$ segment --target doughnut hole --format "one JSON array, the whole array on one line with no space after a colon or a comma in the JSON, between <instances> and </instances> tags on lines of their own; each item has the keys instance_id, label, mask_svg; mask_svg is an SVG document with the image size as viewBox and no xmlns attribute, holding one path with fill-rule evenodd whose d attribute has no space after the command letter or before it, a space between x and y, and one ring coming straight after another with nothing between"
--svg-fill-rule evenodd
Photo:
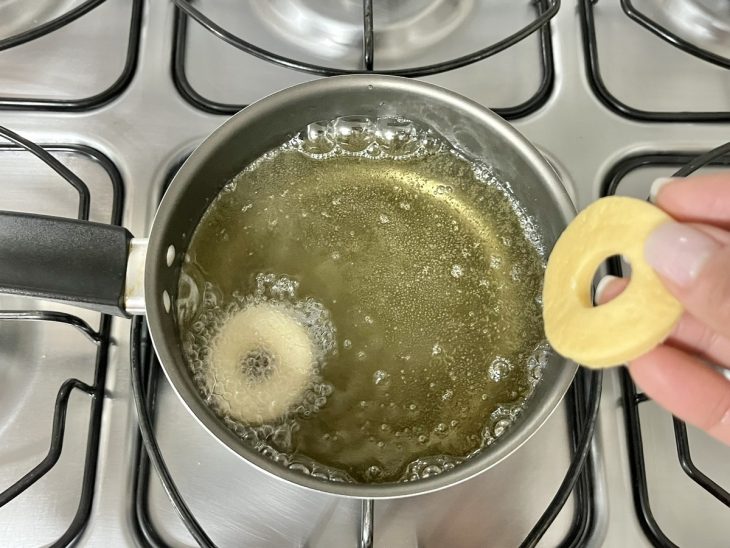
<instances>
[{"instance_id":1,"label":"doughnut hole","mask_svg":"<svg viewBox=\"0 0 730 548\"><path fill-rule=\"evenodd\" d=\"M592 280L594 307L602 306L596 302L596 291L600 282L608 271L618 272L616 268L620 268L621 278L631 278L631 267L630 263L626 257L622 255L611 255L597 268ZM616 294L609 295L609 300L613 299L625 290L623 289Z\"/></svg>"},{"instance_id":2,"label":"doughnut hole","mask_svg":"<svg viewBox=\"0 0 730 548\"><path fill-rule=\"evenodd\" d=\"M239 364L242 373L252 380L261 381L268 379L270 377L275 366L274 356L266 348L260 347L248 352L240 357Z\"/></svg>"}]
</instances>

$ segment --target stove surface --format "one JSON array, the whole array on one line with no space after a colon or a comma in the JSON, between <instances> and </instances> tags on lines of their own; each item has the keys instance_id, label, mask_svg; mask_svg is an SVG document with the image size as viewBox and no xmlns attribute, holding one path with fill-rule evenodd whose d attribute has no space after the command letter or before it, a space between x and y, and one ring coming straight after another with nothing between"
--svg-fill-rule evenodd
<instances>
[{"instance_id":1,"label":"stove surface","mask_svg":"<svg viewBox=\"0 0 730 548\"><path fill-rule=\"evenodd\" d=\"M90 186L92 220L112 221L115 197L107 160L123 182L121 222L140 238L147 234L161 191L182 159L233 111L271 92L314 77L264 62L212 37L167 1L110 1L41 41L0 51L0 124L48 147ZM494 57L426 79L493 107L508 109L538 96L534 113L511 120L554 164L579 209L606 193L616 165L635 155L659 155L658 161L627 170L612 192L645 197L652 178L672 172L673 162L661 155L702 153L728 140L730 129L730 73L678 51L626 18L616 1L565 0L546 34L536 34ZM159 382L155 420L157 437L174 479L202 526L219 546L357 546L360 533L360 502L306 491L269 477L241 461L208 435L183 407L161 375ZM375 503L375 546L517 546L546 509L571 462L571 400L562 404L538 434L501 465L456 487L416 498ZM113 319L104 382L104 398L92 512L78 543L83 546L194 545L155 476L137 478L138 437L129 373L129 321ZM44 458L49 446L54 399L61 383L72 376L93 384L98 345L69 325L0 321L0 491ZM599 422L589 467L591 481L582 498L573 496L539 545L547 547L578 537L580 546L651 546L635 512L620 370L605 373ZM639 406L649 495L656 522L677 546L726 546L730 531L727 508L684 475L677 460L671 416L648 401ZM45 546L62 536L73 519L80 501L90 408L88 395L74 390L69 400L67 431L59 463L33 487L0 510L0 545ZM32 155L0 144L0 208L69 216L76 215L77 195ZM530 2L453 2L470 14L449 20L466 39L404 45L407 64L429 63L472 50L522 27L536 11ZM349 67L357 60L347 34L347 12L339 22L344 36L338 55L327 59L280 37L260 20L266 11L298 4L294 0L275 2L265 9L255 3L202 0L194 6L251 40L310 62ZM597 52L606 89L622 103L638 111L720 113L713 123L668 122L627 115L596 94L583 34L587 12L595 24ZM2 98L82 99L107 90L129 62L129 50L136 51L131 78L90 111L12 110ZM730 490L729 450L693 429L688 430L694 462L721 486ZM96 331L101 327L99 315L35 300L0 297L0 309L53 309L81 317ZM27 27L10 28L0 6L0 40ZM134 5L141 5L140 36L134 37ZM135 517L135 498L141 491L143 528ZM586 538L573 536L576 519L587 524ZM383 67L395 66L395 53L385 50ZM52 67L34 80L32 65ZM501 8L489 16L486 4ZM405 9L400 18L416 17Z\"/></svg>"}]
</instances>

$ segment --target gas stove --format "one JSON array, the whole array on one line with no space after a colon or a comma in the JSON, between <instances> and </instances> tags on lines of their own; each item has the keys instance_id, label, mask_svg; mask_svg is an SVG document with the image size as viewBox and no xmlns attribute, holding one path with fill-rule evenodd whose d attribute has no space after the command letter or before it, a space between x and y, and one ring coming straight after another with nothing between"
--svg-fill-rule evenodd
<instances>
[{"instance_id":1,"label":"gas stove","mask_svg":"<svg viewBox=\"0 0 730 548\"><path fill-rule=\"evenodd\" d=\"M0 209L84 218L127 226L136 236L145 236L161 194L184 159L205 136L243 106L288 85L349 71L395 72L442 85L496 110L535 143L560 174L578 209L608 193L646 197L653 178L669 175L696 156L730 140L730 13L722 0L376 0L372 1L236 0L6 0L0 3L0 125L15 131L60 162L59 175L19 144L0 140ZM499 466L456 487L414 498L370 503L309 492L263 474L214 441L177 400L155 362L143 328L131 338L130 322L35 299L0 297L0 545L195 546L148 459L139 436L130 381L130 345L143 370L147 404L154 421L154 433L174 483L199 524L217 546L564 546L725 546L730 535L730 449L676 420L642 395L620 369L605 372L595 433L583 466L574 467L592 410L587 375L582 372L562 405L532 439ZM730 168L727 154L702 169ZM540 539L530 533L537 523L549 525Z\"/></svg>"}]
</instances>

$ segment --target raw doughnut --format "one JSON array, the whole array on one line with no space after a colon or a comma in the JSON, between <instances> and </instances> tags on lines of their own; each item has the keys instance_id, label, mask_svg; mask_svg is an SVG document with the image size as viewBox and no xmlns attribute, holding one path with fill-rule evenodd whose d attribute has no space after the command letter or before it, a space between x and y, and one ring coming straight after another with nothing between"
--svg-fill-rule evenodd
<instances>
[{"instance_id":1,"label":"raw doughnut","mask_svg":"<svg viewBox=\"0 0 730 548\"><path fill-rule=\"evenodd\" d=\"M230 406L228 413L232 418L244 422L265 422L274 420L284 415L291 406L301 400L304 392L311 382L314 368L315 354L308 332L285 307L267 303L260 303L251 305L235 313L224 322L212 345L209 372L222 385L223 397Z\"/></svg>"},{"instance_id":2,"label":"raw doughnut","mask_svg":"<svg viewBox=\"0 0 730 548\"><path fill-rule=\"evenodd\" d=\"M615 196L598 200L581 212L570 224L560 237L552 252L547 265L543 295L545 330L549 342L557 352L583 365L591 367L605 367L622 364L649 351L668 336L682 314L682 306L666 289L652 268L645 262L643 250L645 239L655 227L672 219L667 214L649 203L633 198ZM601 263L612 255L623 255L631 264L631 282L620 295L608 303L594 307L591 298L591 286L594 275Z\"/></svg>"}]
</instances>

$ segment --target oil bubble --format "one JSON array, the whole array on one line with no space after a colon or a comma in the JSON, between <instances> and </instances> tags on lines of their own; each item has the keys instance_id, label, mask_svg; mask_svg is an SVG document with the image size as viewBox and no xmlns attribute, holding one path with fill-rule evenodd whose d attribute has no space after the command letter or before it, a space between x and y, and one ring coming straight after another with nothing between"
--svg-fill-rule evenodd
<instances>
[{"instance_id":1,"label":"oil bubble","mask_svg":"<svg viewBox=\"0 0 730 548\"><path fill-rule=\"evenodd\" d=\"M376 123L375 135L376 141L382 150L396 157L413 154L418 148L418 130L413 123L405 119L389 118L379 118Z\"/></svg>"},{"instance_id":2,"label":"oil bubble","mask_svg":"<svg viewBox=\"0 0 730 548\"><path fill-rule=\"evenodd\" d=\"M498 356L493 360L488 369L488 374L490 379L495 382L499 382L505 378L512 370L513 366L511 362L505 358Z\"/></svg>"},{"instance_id":3,"label":"oil bubble","mask_svg":"<svg viewBox=\"0 0 730 548\"><path fill-rule=\"evenodd\" d=\"M335 119L333 126L334 132L338 145L344 150L350 152L358 152L366 150L374 140L375 136L375 127L373 121L369 118L362 116L345 116Z\"/></svg>"},{"instance_id":4,"label":"oil bubble","mask_svg":"<svg viewBox=\"0 0 730 548\"><path fill-rule=\"evenodd\" d=\"M319 154L325 154L332 151L335 146L335 141L334 128L327 122L313 122L307 126L300 136L302 147L310 153Z\"/></svg>"},{"instance_id":5,"label":"oil bubble","mask_svg":"<svg viewBox=\"0 0 730 548\"><path fill-rule=\"evenodd\" d=\"M373 382L377 385L386 384L390 375L385 371L381 370L377 370L373 375Z\"/></svg>"}]
</instances>

